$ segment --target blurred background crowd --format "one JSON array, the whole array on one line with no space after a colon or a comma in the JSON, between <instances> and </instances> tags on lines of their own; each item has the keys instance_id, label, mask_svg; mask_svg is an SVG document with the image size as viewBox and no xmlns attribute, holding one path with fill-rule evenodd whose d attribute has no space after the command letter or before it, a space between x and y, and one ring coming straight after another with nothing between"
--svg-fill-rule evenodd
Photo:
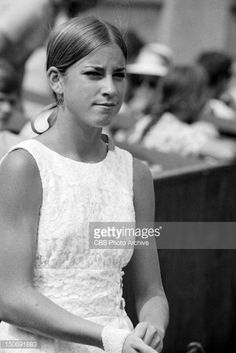
<instances>
[{"instance_id":1,"label":"blurred background crowd","mask_svg":"<svg viewBox=\"0 0 236 353\"><path fill-rule=\"evenodd\" d=\"M236 157L236 2L232 0L0 0L0 158L16 143L36 135L31 126L32 121L38 132L42 132L51 127L54 118L47 113L41 113L45 106L55 101L47 83L45 70L46 46L48 34L51 28L74 16L94 15L113 23L123 32L128 49L127 83L124 103L116 120L104 132L112 138L117 145L127 149L134 155L149 164L155 179L165 170L201 164L211 166L223 163L234 164ZM225 316L225 322L231 322L228 332L222 333L221 316L214 327L220 327L220 334L214 331L213 336L191 336L209 343L207 353L212 343L215 348L211 352L222 352L222 345L217 345L212 337L233 337L232 327L236 322L235 313L233 321ZM167 338L166 352L182 352L177 343ZM189 346L188 352L203 352L201 345L193 344ZM229 285L235 295L235 270ZM214 258L213 268L222 260L217 253ZM233 307L231 302L224 305L226 315ZM235 211L235 200L229 200L228 206ZM170 329L178 335L178 326ZM223 275L218 287L228 276ZM226 186L221 183L223 188L221 195L225 192ZM185 321L184 331L190 327ZM192 262L192 253L187 261ZM226 352L235 352L227 347ZM182 318L178 311L177 319ZM217 299L215 306L220 305ZM210 210L205 208L204 214ZM175 205L180 204L178 199ZM218 207L224 208L225 204ZM169 296L171 302L171 292Z\"/></svg>"},{"instance_id":2,"label":"blurred background crowd","mask_svg":"<svg viewBox=\"0 0 236 353\"><path fill-rule=\"evenodd\" d=\"M234 55L228 44L232 35L226 36L227 12L234 16L233 1L203 0L154 1L78 0L0 0L0 103L1 112L0 121L1 137L0 150L2 155L16 142L34 135L29 123L34 120L45 105L54 101L47 83L45 71L45 46L50 29L69 18L75 16L95 15L115 23L122 31L127 43L129 55L127 73L127 84L125 101L118 117L106 132L120 145L128 149L136 156L145 160L151 165L158 165L158 155L153 151L189 158L186 163L192 158L234 161L236 154L236 92ZM34 121L41 132L48 128L46 117Z\"/></svg>"}]
</instances>

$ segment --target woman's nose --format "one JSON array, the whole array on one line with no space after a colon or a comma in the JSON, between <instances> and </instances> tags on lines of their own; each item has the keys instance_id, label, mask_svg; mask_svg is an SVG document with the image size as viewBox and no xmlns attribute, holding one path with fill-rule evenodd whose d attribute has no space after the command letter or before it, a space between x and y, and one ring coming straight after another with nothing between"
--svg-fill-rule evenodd
<instances>
[{"instance_id":1,"label":"woman's nose","mask_svg":"<svg viewBox=\"0 0 236 353\"><path fill-rule=\"evenodd\" d=\"M112 96L116 94L116 86L114 82L112 77L108 76L104 78L102 89L102 93L103 95L107 95Z\"/></svg>"}]
</instances>

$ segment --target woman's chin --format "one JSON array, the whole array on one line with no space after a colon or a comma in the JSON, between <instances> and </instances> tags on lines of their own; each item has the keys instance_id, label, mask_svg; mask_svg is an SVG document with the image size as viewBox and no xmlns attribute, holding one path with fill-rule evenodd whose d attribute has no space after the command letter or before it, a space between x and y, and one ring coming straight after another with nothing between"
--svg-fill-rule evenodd
<instances>
[{"instance_id":1,"label":"woman's chin","mask_svg":"<svg viewBox=\"0 0 236 353\"><path fill-rule=\"evenodd\" d=\"M96 124L96 126L101 128L109 126L113 121L115 117L107 117L109 116L105 117L106 116L102 117L99 119L97 119Z\"/></svg>"}]
</instances>

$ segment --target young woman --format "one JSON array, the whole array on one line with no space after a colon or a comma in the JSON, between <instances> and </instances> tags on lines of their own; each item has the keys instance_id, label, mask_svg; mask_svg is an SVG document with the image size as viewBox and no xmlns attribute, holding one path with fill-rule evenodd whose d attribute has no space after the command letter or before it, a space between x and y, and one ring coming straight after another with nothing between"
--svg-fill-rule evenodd
<instances>
[{"instance_id":1,"label":"young woman","mask_svg":"<svg viewBox=\"0 0 236 353\"><path fill-rule=\"evenodd\" d=\"M111 249L89 249L89 222L152 222L154 215L154 203L152 179L149 172L143 164L133 159L129 153L117 148L111 149L101 138L101 132L115 117L122 103L125 82L126 46L119 31L112 25L93 18L75 18L53 31L49 39L47 54L47 75L58 104L56 121L52 127L37 138L26 141L15 147L3 160L0 167L0 225L1 229L0 272L0 317L3 321L0 327L0 335L5 345L15 340L24 347L30 341L37 342L38 352L99 352L101 348L110 353L160 352L168 318L168 305L162 286L157 253L153 242L153 250ZM140 323L134 328L123 307L122 290L122 269L129 262L133 277L137 311ZM28 346L25 352L31 352Z\"/></svg>"}]
</instances>

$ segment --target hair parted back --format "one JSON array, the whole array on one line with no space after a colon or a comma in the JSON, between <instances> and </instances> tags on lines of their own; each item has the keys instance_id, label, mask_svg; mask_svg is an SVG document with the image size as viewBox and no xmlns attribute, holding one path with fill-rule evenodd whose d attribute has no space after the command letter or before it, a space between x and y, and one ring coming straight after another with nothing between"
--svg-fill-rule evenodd
<instances>
[{"instance_id":1,"label":"hair parted back","mask_svg":"<svg viewBox=\"0 0 236 353\"><path fill-rule=\"evenodd\" d=\"M115 26L107 22L98 19L94 17L86 17L82 18L76 17L69 20L53 30L50 35L47 47L47 58L46 69L48 70L51 66L55 66L63 75L69 67L89 54L102 46L112 44L117 44L120 48L124 55L125 59L127 59L127 48L121 33Z\"/></svg>"}]
</instances>

